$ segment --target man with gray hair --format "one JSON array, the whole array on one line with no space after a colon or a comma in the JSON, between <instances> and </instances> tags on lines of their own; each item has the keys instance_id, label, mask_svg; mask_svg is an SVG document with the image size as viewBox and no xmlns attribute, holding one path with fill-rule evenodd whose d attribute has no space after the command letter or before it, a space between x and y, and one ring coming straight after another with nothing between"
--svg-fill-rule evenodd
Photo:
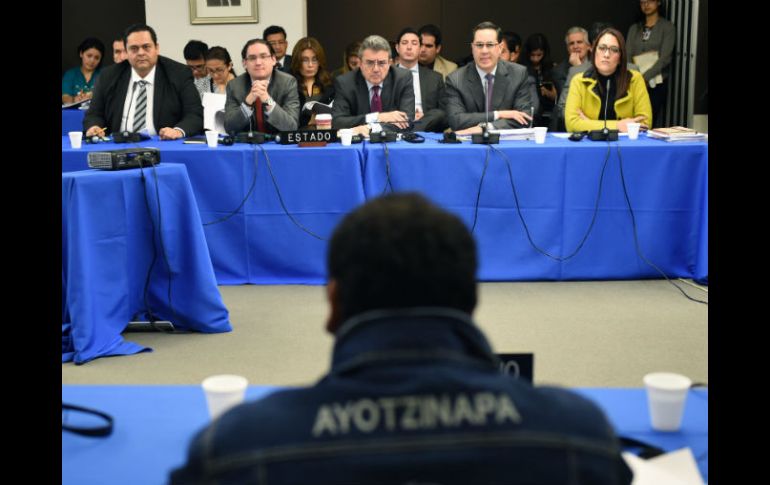
<instances>
[{"instance_id":1,"label":"man with gray hair","mask_svg":"<svg viewBox=\"0 0 770 485\"><path fill-rule=\"evenodd\" d=\"M568 70L572 66L577 66L585 62L589 62L587 55L590 49L590 44L588 38L588 31L582 27L578 26L574 26L569 29L565 35L565 43L568 54L568 58L557 65L552 72L553 79L556 89L560 93L566 80Z\"/></svg>"},{"instance_id":2,"label":"man with gray hair","mask_svg":"<svg viewBox=\"0 0 770 485\"><path fill-rule=\"evenodd\" d=\"M377 35L371 35L364 39L359 50L360 68L337 77L334 82L335 98L332 109L333 123L334 128L353 128L356 134L365 134L384 130L398 131L408 129L415 116L415 98L411 72L401 69L395 69L390 67L391 49L387 40Z\"/></svg>"}]
</instances>

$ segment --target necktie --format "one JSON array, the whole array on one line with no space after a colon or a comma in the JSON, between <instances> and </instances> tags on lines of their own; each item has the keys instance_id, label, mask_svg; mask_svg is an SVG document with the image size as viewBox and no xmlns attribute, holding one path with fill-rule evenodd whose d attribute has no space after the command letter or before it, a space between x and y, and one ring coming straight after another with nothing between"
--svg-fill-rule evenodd
<instances>
[{"instance_id":1,"label":"necktie","mask_svg":"<svg viewBox=\"0 0 770 485\"><path fill-rule=\"evenodd\" d=\"M486 111L489 112L492 110L492 101L494 81L494 75L490 73L485 75L487 82L487 100Z\"/></svg>"},{"instance_id":2,"label":"necktie","mask_svg":"<svg viewBox=\"0 0 770 485\"><path fill-rule=\"evenodd\" d=\"M371 112L382 112L382 103L381 98L379 94L380 86L372 86L373 94L371 101Z\"/></svg>"},{"instance_id":3,"label":"necktie","mask_svg":"<svg viewBox=\"0 0 770 485\"><path fill-rule=\"evenodd\" d=\"M264 127L263 112L263 105L261 100L258 96L255 101L254 110L254 114L257 126L257 131L261 132L265 131Z\"/></svg>"},{"instance_id":4,"label":"necktie","mask_svg":"<svg viewBox=\"0 0 770 485\"><path fill-rule=\"evenodd\" d=\"M146 115L147 101L146 86L147 82L143 80L135 82L135 88L137 84L139 87L134 115L133 132L138 132L146 127Z\"/></svg>"}]
</instances>

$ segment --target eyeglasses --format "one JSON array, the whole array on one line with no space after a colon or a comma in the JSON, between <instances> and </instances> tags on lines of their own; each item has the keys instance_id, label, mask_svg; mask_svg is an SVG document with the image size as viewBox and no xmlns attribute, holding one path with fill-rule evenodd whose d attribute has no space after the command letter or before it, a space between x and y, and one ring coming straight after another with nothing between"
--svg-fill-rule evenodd
<instances>
[{"instance_id":1,"label":"eyeglasses","mask_svg":"<svg viewBox=\"0 0 770 485\"><path fill-rule=\"evenodd\" d=\"M202 64L198 65L188 65L188 66L191 70L201 72L205 70L206 68L205 64Z\"/></svg>"},{"instance_id":2,"label":"eyeglasses","mask_svg":"<svg viewBox=\"0 0 770 485\"><path fill-rule=\"evenodd\" d=\"M316 65L319 63L318 59L316 58L308 59L310 58L303 58L302 57L301 62L305 64Z\"/></svg>"},{"instance_id":3,"label":"eyeglasses","mask_svg":"<svg viewBox=\"0 0 770 485\"><path fill-rule=\"evenodd\" d=\"M496 46L500 44L499 43L491 42L484 43L480 42L474 42L476 43L471 43L472 46L479 50L481 50L485 48L490 49L490 50Z\"/></svg>"},{"instance_id":4,"label":"eyeglasses","mask_svg":"<svg viewBox=\"0 0 770 485\"><path fill-rule=\"evenodd\" d=\"M223 67L219 67L221 68L210 68L208 69L208 73L213 75L214 74L219 75L227 71L227 68Z\"/></svg>"},{"instance_id":5,"label":"eyeglasses","mask_svg":"<svg viewBox=\"0 0 770 485\"><path fill-rule=\"evenodd\" d=\"M365 66L370 69L374 69L375 65L381 68L385 68L389 64L387 60L381 60L377 61L373 60L363 60L362 62L364 66Z\"/></svg>"},{"instance_id":6,"label":"eyeglasses","mask_svg":"<svg viewBox=\"0 0 770 485\"><path fill-rule=\"evenodd\" d=\"M273 57L269 54L262 54L258 55L250 55L245 58L249 62L255 62L258 60L265 61L270 58Z\"/></svg>"},{"instance_id":7,"label":"eyeglasses","mask_svg":"<svg viewBox=\"0 0 770 485\"><path fill-rule=\"evenodd\" d=\"M602 44L602 45L597 46L597 50L603 54L605 54L609 51L613 54L618 54L620 51L619 47L615 46L610 46Z\"/></svg>"}]
</instances>

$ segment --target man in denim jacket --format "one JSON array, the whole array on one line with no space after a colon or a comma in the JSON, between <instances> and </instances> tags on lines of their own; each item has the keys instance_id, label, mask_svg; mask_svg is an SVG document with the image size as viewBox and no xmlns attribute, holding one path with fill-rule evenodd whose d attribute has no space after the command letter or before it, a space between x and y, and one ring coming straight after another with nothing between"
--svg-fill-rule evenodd
<instances>
[{"instance_id":1,"label":"man in denim jacket","mask_svg":"<svg viewBox=\"0 0 770 485\"><path fill-rule=\"evenodd\" d=\"M331 307L326 327L336 337L330 372L313 387L280 391L258 401L242 404L221 416L193 438L186 465L172 473L171 483L264 484L310 483L315 484L501 484L629 484L633 475L621 458L616 436L602 411L588 400L564 389L537 387L502 374L488 342L470 317L476 304L476 253L474 240L462 221L416 194L394 194L374 200L349 213L337 228L329 244L327 296Z\"/></svg>"}]
</instances>

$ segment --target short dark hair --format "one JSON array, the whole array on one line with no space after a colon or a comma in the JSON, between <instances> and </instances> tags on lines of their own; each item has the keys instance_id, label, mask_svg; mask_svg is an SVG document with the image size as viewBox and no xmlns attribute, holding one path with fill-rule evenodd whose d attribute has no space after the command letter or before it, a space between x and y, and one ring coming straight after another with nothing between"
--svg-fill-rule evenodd
<instances>
[{"instance_id":1,"label":"short dark hair","mask_svg":"<svg viewBox=\"0 0 770 485\"><path fill-rule=\"evenodd\" d=\"M249 47L254 44L261 44L267 46L271 55L271 56L275 56L275 52L271 44L266 41L267 40L255 38L248 41L246 43L242 49L241 54L243 60L247 59L246 58L246 53Z\"/></svg>"},{"instance_id":2,"label":"short dark hair","mask_svg":"<svg viewBox=\"0 0 770 485\"><path fill-rule=\"evenodd\" d=\"M401 39L405 34L409 34L410 33L415 35L418 37L420 44L422 43L421 38L421 37L415 29L411 27L407 27L403 29L402 29L395 39L396 44L399 44Z\"/></svg>"},{"instance_id":3,"label":"short dark hair","mask_svg":"<svg viewBox=\"0 0 770 485\"><path fill-rule=\"evenodd\" d=\"M373 199L347 215L336 228L328 245L327 264L329 278L336 280L342 320L372 309L426 306L450 307L471 314L476 304L476 277L477 263L475 242L467 227L460 218L440 208L418 193L398 193Z\"/></svg>"},{"instance_id":4,"label":"short dark hair","mask_svg":"<svg viewBox=\"0 0 770 485\"><path fill-rule=\"evenodd\" d=\"M127 46L127 37L131 34L137 32L146 31L150 33L153 43L157 45L157 36L153 28L146 24L142 23L138 23L130 26L124 31L123 38L124 45Z\"/></svg>"},{"instance_id":5,"label":"short dark hair","mask_svg":"<svg viewBox=\"0 0 770 485\"><path fill-rule=\"evenodd\" d=\"M522 44L522 40L519 34L515 32L511 31L506 31L502 33L502 40L506 42L506 45L509 51L514 52L518 49L515 48L521 48Z\"/></svg>"},{"instance_id":6,"label":"short dark hair","mask_svg":"<svg viewBox=\"0 0 770 485\"><path fill-rule=\"evenodd\" d=\"M279 34L278 33L284 34L283 35L285 39L287 37L286 32L281 26L272 25L264 29L262 38L266 40L269 35Z\"/></svg>"},{"instance_id":7,"label":"short dark hair","mask_svg":"<svg viewBox=\"0 0 770 485\"><path fill-rule=\"evenodd\" d=\"M483 30L490 29L495 30L497 34L497 41L501 43L502 37L502 32L500 28L495 24L489 21L485 21L478 24L473 28L471 36L471 41L472 43L475 37L475 33L479 30Z\"/></svg>"},{"instance_id":8,"label":"short dark hair","mask_svg":"<svg viewBox=\"0 0 770 485\"><path fill-rule=\"evenodd\" d=\"M184 58L187 60L196 60L201 58L205 58L209 48L207 44L201 41L197 40L190 40L185 46L183 52Z\"/></svg>"},{"instance_id":9,"label":"short dark hair","mask_svg":"<svg viewBox=\"0 0 770 485\"><path fill-rule=\"evenodd\" d=\"M442 45L442 35L441 31L437 25L431 24L426 24L419 29L418 33L420 37L424 34L430 35L434 37L436 46Z\"/></svg>"}]
</instances>

